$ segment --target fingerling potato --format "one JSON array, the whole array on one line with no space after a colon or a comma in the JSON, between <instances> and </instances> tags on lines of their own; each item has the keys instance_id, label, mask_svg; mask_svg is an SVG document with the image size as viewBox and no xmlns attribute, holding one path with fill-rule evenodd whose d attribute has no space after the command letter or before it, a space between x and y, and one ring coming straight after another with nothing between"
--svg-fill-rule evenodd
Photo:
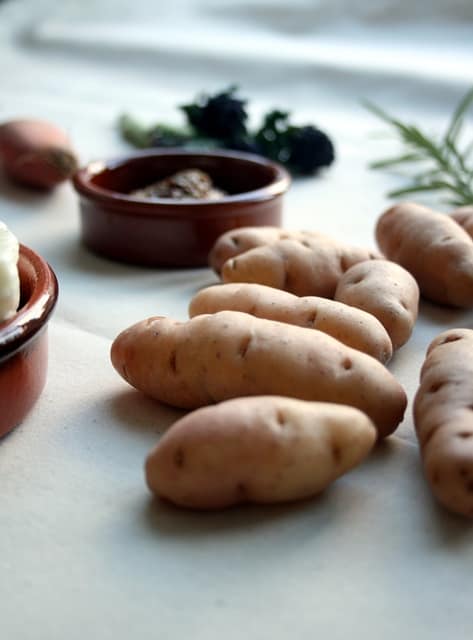
<instances>
[{"instance_id":1,"label":"fingerling potato","mask_svg":"<svg viewBox=\"0 0 473 640\"><path fill-rule=\"evenodd\" d=\"M328 334L351 347L371 355L384 364L388 362L392 355L391 339L379 320L369 313L346 304L319 297L299 297L284 291L258 284L240 283L230 283L208 287L198 292L191 301L189 307L189 317L226 310L241 311L255 316L308 328L313 328Z\"/></svg>"},{"instance_id":2,"label":"fingerling potato","mask_svg":"<svg viewBox=\"0 0 473 640\"><path fill-rule=\"evenodd\" d=\"M287 239L301 240L309 235L314 237L323 236L316 232L287 230L279 227L269 226L263 226L259 227L241 227L226 232L217 239L209 254L209 264L216 273L220 274L222 266L227 260L256 247L272 244L280 240Z\"/></svg>"},{"instance_id":3,"label":"fingerling potato","mask_svg":"<svg viewBox=\"0 0 473 640\"><path fill-rule=\"evenodd\" d=\"M377 223L376 236L379 246L387 258L401 265L413 275L417 282L422 296L436 303L467 308L473 306L473 240L464 229L450 217L417 204L407 202L392 207L382 214Z\"/></svg>"},{"instance_id":4,"label":"fingerling potato","mask_svg":"<svg viewBox=\"0 0 473 640\"><path fill-rule=\"evenodd\" d=\"M354 406L365 412L377 426L380 438L389 435L402 420L407 400L403 388L390 372L377 360L361 352L346 346L334 338L319 331L254 317L248 314L232 311L224 311L214 314L197 316L183 323L167 318L149 318L130 327L115 338L111 350L112 363L121 376L133 386L160 401L176 407L192 409L235 397L254 395L278 395Z\"/></svg>"},{"instance_id":5,"label":"fingerling potato","mask_svg":"<svg viewBox=\"0 0 473 640\"><path fill-rule=\"evenodd\" d=\"M145 470L147 485L153 493L180 506L198 509L218 509L242 503L277 503L307 498L318 494L337 478L361 462L369 453L376 439L376 430L370 419L362 412L351 407L324 403L308 402L282 397L256 397L230 400L194 411L177 421L161 438L146 460Z\"/></svg>"},{"instance_id":6,"label":"fingerling potato","mask_svg":"<svg viewBox=\"0 0 473 640\"><path fill-rule=\"evenodd\" d=\"M416 280L408 271L396 263L386 260L373 260L359 263L347 270L338 283L334 299L367 312L379 320L391 338L393 350L397 350L408 341L412 333L418 314L419 290Z\"/></svg>"},{"instance_id":7,"label":"fingerling potato","mask_svg":"<svg viewBox=\"0 0 473 640\"><path fill-rule=\"evenodd\" d=\"M345 271L358 262L375 258L378 256L366 249L343 244L325 236L306 235L298 239L292 238L279 240L273 243L254 248L226 261L221 268L221 277L224 282L244 282L261 284L284 290L299 296L316 296L333 298L339 280Z\"/></svg>"},{"instance_id":8,"label":"fingerling potato","mask_svg":"<svg viewBox=\"0 0 473 640\"><path fill-rule=\"evenodd\" d=\"M468 517L473 518L473 331L469 329L449 329L435 338L429 346L421 372L420 383L414 402L414 422L421 451L425 474L433 493L442 505L451 511Z\"/></svg>"}]
</instances>

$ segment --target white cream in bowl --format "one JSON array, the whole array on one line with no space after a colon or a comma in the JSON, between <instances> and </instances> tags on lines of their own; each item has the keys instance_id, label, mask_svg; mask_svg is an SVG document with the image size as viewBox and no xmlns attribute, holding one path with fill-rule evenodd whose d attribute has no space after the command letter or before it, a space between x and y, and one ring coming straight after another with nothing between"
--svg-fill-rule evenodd
<instances>
[{"instance_id":1,"label":"white cream in bowl","mask_svg":"<svg viewBox=\"0 0 473 640\"><path fill-rule=\"evenodd\" d=\"M18 240L2 221L0 221L0 322L7 320L15 314L18 308L20 300L20 284L18 268L19 248Z\"/></svg>"}]
</instances>

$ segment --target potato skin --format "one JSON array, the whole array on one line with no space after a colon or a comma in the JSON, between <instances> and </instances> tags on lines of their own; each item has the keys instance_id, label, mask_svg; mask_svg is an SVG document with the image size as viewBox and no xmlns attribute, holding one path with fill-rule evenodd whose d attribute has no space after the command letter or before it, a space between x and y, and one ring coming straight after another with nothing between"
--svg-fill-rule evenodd
<instances>
[{"instance_id":1,"label":"potato skin","mask_svg":"<svg viewBox=\"0 0 473 640\"><path fill-rule=\"evenodd\" d=\"M238 398L194 411L177 421L161 438L146 460L145 469L147 485L153 493L180 506L198 509L218 509L242 503L274 503L303 499L319 493L337 478L361 462L369 453L376 439L376 430L370 419L360 411L351 407L324 403L307 402L283 397L258 397Z\"/></svg>"},{"instance_id":2,"label":"potato skin","mask_svg":"<svg viewBox=\"0 0 473 640\"><path fill-rule=\"evenodd\" d=\"M333 298L339 280L345 271L358 262L376 258L378 255L366 249L347 245L322 235L305 234L298 238L279 239L275 242L254 248L226 261L221 268L221 277L224 282L244 282L261 284L284 290L299 296L316 296Z\"/></svg>"},{"instance_id":3,"label":"potato skin","mask_svg":"<svg viewBox=\"0 0 473 640\"><path fill-rule=\"evenodd\" d=\"M228 260L242 253L254 248L275 243L280 240L286 239L303 240L306 236L323 237L322 235L316 232L287 230L272 226L264 226L260 227L243 227L231 230L221 235L216 241L209 254L209 266L219 275L223 264Z\"/></svg>"},{"instance_id":4,"label":"potato skin","mask_svg":"<svg viewBox=\"0 0 473 640\"><path fill-rule=\"evenodd\" d=\"M335 300L368 312L378 319L385 328L391 339L393 349L396 350L408 341L412 333L418 315L419 293L419 288L413 276L401 266L388 260L376 260L359 263L350 268L340 279L334 296Z\"/></svg>"},{"instance_id":5,"label":"potato skin","mask_svg":"<svg viewBox=\"0 0 473 640\"><path fill-rule=\"evenodd\" d=\"M450 215L452 219L456 222L467 232L469 236L473 238L473 203L472 205L459 208L453 211Z\"/></svg>"},{"instance_id":6,"label":"potato skin","mask_svg":"<svg viewBox=\"0 0 473 640\"><path fill-rule=\"evenodd\" d=\"M64 131L52 123L39 120L15 120L0 124L0 157L5 174L11 179L19 184L38 189L50 189L71 176L78 167L77 157L71 147L68 137Z\"/></svg>"},{"instance_id":7,"label":"potato skin","mask_svg":"<svg viewBox=\"0 0 473 640\"><path fill-rule=\"evenodd\" d=\"M420 385L415 396L413 409L415 426L422 456L425 474L433 493L443 506L453 512L473 518L473 331L469 329L450 329L437 336L429 346L421 372Z\"/></svg>"},{"instance_id":8,"label":"potato skin","mask_svg":"<svg viewBox=\"0 0 473 640\"><path fill-rule=\"evenodd\" d=\"M454 306L467 308L473 306L473 239L452 218L417 204L406 202L390 208L379 218L376 229L376 236L379 246L387 258L401 265L414 276L424 297L434 302Z\"/></svg>"},{"instance_id":9,"label":"potato skin","mask_svg":"<svg viewBox=\"0 0 473 640\"><path fill-rule=\"evenodd\" d=\"M165 318L150 318L134 325L123 332L113 341L111 352L112 364L124 379L136 388L164 403L181 408L191 409L232 398L253 395L278 395L354 406L367 413L376 425L380 438L389 435L402 420L407 401L403 388L387 369L374 358L348 347L322 332L258 318L235 311L224 311L211 315L200 315L184 323Z\"/></svg>"},{"instance_id":10,"label":"potato skin","mask_svg":"<svg viewBox=\"0 0 473 640\"><path fill-rule=\"evenodd\" d=\"M191 301L189 307L189 316L193 317L197 315L227 310L241 311L255 316L308 328L313 328L328 334L349 346L368 354L385 364L389 361L392 355L391 339L382 325L373 315L342 303L319 297L298 297L287 292L262 285L245 283L230 283L208 287L198 292Z\"/></svg>"}]
</instances>

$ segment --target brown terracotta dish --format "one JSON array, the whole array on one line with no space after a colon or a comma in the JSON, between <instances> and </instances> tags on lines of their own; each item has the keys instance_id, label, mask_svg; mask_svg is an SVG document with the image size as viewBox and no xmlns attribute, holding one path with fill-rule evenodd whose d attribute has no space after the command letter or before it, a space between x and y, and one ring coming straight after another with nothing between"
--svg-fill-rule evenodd
<instances>
[{"instance_id":1,"label":"brown terracotta dish","mask_svg":"<svg viewBox=\"0 0 473 640\"><path fill-rule=\"evenodd\" d=\"M0 324L0 438L20 423L32 408L40 395L46 382L48 353L47 344L47 323L57 301L58 287L56 276L48 264L37 253L20 244L19 272L21 287L21 299L19 311L10 319Z\"/></svg>"},{"instance_id":2,"label":"brown terracotta dish","mask_svg":"<svg viewBox=\"0 0 473 640\"><path fill-rule=\"evenodd\" d=\"M94 162L79 170L72 179L80 198L81 228L82 243L94 252L114 260L149 266L182 267L206 266L208 254L216 239L223 233L233 228L245 226L280 225L282 218L282 198L290 183L290 177L284 168L262 157L241 152L225 151L196 151L168 149L141 152L128 157L108 162ZM208 173L216 187L227 194L217 200L180 199L166 198L144 199L129 194L177 172L192 168Z\"/></svg>"}]
</instances>

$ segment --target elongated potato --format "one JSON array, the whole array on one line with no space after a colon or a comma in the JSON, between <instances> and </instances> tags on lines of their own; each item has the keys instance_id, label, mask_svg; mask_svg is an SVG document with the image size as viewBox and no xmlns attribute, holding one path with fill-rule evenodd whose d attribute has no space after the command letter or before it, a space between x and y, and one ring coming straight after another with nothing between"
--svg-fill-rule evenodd
<instances>
[{"instance_id":1,"label":"elongated potato","mask_svg":"<svg viewBox=\"0 0 473 640\"><path fill-rule=\"evenodd\" d=\"M217 274L220 274L222 266L227 260L256 247L272 244L280 240L285 239L303 240L306 236L325 237L317 232L287 230L272 226L263 226L261 227L242 227L231 230L221 235L215 243L209 254L209 264Z\"/></svg>"},{"instance_id":2,"label":"elongated potato","mask_svg":"<svg viewBox=\"0 0 473 640\"><path fill-rule=\"evenodd\" d=\"M414 401L414 420L423 460L425 475L436 498L449 510L473 518L473 331L469 329L450 329L437 336L430 345L421 371L420 382Z\"/></svg>"},{"instance_id":3,"label":"elongated potato","mask_svg":"<svg viewBox=\"0 0 473 640\"><path fill-rule=\"evenodd\" d=\"M192 412L179 420L168 430L148 456L145 467L147 484L152 492L180 506L201 509L218 509L241 503L275 503L306 498L319 493L337 478L361 462L369 453L376 439L376 430L370 419L362 412L351 407L326 403L306 402L300 400L271 396L238 398Z\"/></svg>"},{"instance_id":4,"label":"elongated potato","mask_svg":"<svg viewBox=\"0 0 473 640\"><path fill-rule=\"evenodd\" d=\"M418 315L419 289L416 281L410 273L398 264L385 260L375 260L359 263L350 268L340 279L335 294L335 300L368 312L378 319L385 328L391 339L393 350L397 349L407 342L411 335Z\"/></svg>"},{"instance_id":5,"label":"elongated potato","mask_svg":"<svg viewBox=\"0 0 473 640\"><path fill-rule=\"evenodd\" d=\"M402 420L407 400L403 388L387 369L374 358L346 346L337 340L319 331L285 324L234 311L224 311L211 315L201 315L183 323L167 318L150 318L134 325L117 336L112 345L111 357L114 367L131 385L160 401L178 407L191 409L232 398L253 395L282 395L307 400L325 401L354 406L365 412L377 426L380 438L389 435Z\"/></svg>"},{"instance_id":6,"label":"elongated potato","mask_svg":"<svg viewBox=\"0 0 473 640\"><path fill-rule=\"evenodd\" d=\"M330 335L347 345L370 355L385 364L389 361L392 355L391 339L383 326L373 315L342 303L319 297L298 297L287 292L262 285L242 283L232 283L208 287L198 292L190 302L189 317L226 310L240 311L259 317L304 327L314 328Z\"/></svg>"},{"instance_id":7,"label":"elongated potato","mask_svg":"<svg viewBox=\"0 0 473 640\"><path fill-rule=\"evenodd\" d=\"M376 238L381 249L387 257L407 269L415 278L424 297L438 303L467 308L473 306L473 239L450 217L414 203L407 202L390 208L379 218L376 229Z\"/></svg>"},{"instance_id":8,"label":"elongated potato","mask_svg":"<svg viewBox=\"0 0 473 640\"><path fill-rule=\"evenodd\" d=\"M367 249L346 245L325 236L316 236L307 234L300 239L282 239L272 243L254 248L226 261L220 270L223 282L244 282L261 284L284 290L299 296L316 296L332 298L339 280L345 271L358 262L379 257Z\"/></svg>"},{"instance_id":9,"label":"elongated potato","mask_svg":"<svg viewBox=\"0 0 473 640\"><path fill-rule=\"evenodd\" d=\"M450 214L452 219L456 222L467 232L469 236L473 238L473 203L472 205L459 208L455 210Z\"/></svg>"}]
</instances>

